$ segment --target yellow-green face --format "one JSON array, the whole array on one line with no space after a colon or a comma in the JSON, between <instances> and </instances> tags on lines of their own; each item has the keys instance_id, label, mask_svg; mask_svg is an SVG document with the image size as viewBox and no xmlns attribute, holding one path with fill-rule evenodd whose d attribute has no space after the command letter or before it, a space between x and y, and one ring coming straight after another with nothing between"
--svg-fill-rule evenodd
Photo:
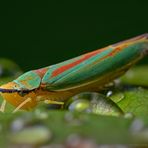
<instances>
[{"instance_id":1,"label":"yellow-green face","mask_svg":"<svg viewBox=\"0 0 148 148\"><path fill-rule=\"evenodd\" d=\"M13 105L17 107L18 106L26 100L27 100L27 99L31 101L29 101L22 106L21 109L25 109L28 110L36 106L37 105L37 101L36 100L37 94L34 92L32 91L23 95L19 94L21 93L15 92L13 92L9 93L11 92L5 93L7 92L3 93L2 92L0 93L3 98L8 102ZM8 89L6 90L10 89L11 90L15 85L17 88L17 84L14 82L10 82L6 84L5 84L0 87L0 89Z\"/></svg>"},{"instance_id":2,"label":"yellow-green face","mask_svg":"<svg viewBox=\"0 0 148 148\"><path fill-rule=\"evenodd\" d=\"M21 109L25 109L28 110L36 106L38 102L43 98L39 97L41 93L41 91L37 88L39 88L40 82L41 80L39 75L32 71L30 71L25 73L16 79L11 82L8 83L1 86L0 87L1 91L0 93L3 98L8 102L16 107L21 106Z\"/></svg>"}]
</instances>

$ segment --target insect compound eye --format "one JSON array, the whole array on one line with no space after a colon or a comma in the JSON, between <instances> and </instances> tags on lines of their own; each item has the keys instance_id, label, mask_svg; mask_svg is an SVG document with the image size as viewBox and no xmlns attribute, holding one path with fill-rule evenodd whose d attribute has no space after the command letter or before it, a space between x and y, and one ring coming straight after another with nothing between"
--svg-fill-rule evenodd
<instances>
[{"instance_id":1,"label":"insect compound eye","mask_svg":"<svg viewBox=\"0 0 148 148\"><path fill-rule=\"evenodd\" d=\"M22 97L23 97L29 93L30 92L25 91L21 90L23 91L19 91L18 94Z\"/></svg>"}]
</instances>

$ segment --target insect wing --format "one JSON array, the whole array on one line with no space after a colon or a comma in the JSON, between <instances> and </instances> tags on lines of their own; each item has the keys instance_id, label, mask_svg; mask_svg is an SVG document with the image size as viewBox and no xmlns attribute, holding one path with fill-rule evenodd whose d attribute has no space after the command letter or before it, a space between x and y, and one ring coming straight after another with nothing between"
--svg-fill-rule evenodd
<instances>
[{"instance_id":1,"label":"insect wing","mask_svg":"<svg viewBox=\"0 0 148 148\"><path fill-rule=\"evenodd\" d=\"M42 84L46 84L44 85L50 90L59 91L63 90L67 90L85 85L94 81L102 78L104 79L110 76L114 78L121 75L121 74L137 61L143 57L145 49L148 50L148 43L147 34L145 35L139 36L135 38L122 42L121 43L112 45L105 48L88 53L73 59L74 60L68 60L59 64L57 64L51 67L44 76L42 80ZM119 74L115 72L118 70Z\"/></svg>"}]
</instances>

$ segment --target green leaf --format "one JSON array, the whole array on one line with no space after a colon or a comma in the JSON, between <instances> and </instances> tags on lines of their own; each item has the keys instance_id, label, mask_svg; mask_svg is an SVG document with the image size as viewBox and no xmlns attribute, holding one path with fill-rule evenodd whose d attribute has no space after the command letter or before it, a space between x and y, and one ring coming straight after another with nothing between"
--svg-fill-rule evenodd
<instances>
[{"instance_id":1,"label":"green leaf","mask_svg":"<svg viewBox=\"0 0 148 148\"><path fill-rule=\"evenodd\" d=\"M134 88L136 89L127 90L122 92L122 94L124 97L124 98L120 100L117 104L125 113L130 112L135 115L137 116L141 116L148 115L148 91L147 89L139 88ZM114 96L119 96L115 93L111 98L113 101L116 97Z\"/></svg>"}]
</instances>

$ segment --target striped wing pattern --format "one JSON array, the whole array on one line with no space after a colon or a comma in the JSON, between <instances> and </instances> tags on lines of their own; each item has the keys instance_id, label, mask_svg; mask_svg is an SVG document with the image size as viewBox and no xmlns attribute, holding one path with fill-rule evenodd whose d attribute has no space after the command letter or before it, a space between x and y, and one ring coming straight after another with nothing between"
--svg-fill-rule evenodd
<instances>
[{"instance_id":1,"label":"striped wing pattern","mask_svg":"<svg viewBox=\"0 0 148 148\"><path fill-rule=\"evenodd\" d=\"M41 83L45 85L50 90L56 91L65 89L63 90L68 90L74 87L78 87L94 80L98 78L103 77L108 74L116 70L121 68L130 63L140 58L146 45L148 48L147 36L138 36L138 37L125 41L119 44L115 44L102 49L98 50L85 54L73 59L54 65L50 66L50 67L46 72L43 77Z\"/></svg>"}]
</instances>

